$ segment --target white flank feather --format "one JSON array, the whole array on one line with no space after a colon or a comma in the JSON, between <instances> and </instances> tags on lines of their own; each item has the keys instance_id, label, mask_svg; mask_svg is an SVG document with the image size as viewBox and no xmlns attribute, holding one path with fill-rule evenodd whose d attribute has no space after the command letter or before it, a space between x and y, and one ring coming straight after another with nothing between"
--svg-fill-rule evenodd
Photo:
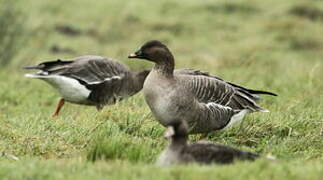
<instances>
[{"instance_id":1,"label":"white flank feather","mask_svg":"<svg viewBox=\"0 0 323 180\"><path fill-rule=\"evenodd\" d=\"M249 111L250 110L245 109L243 110L231 117L230 121L226 127L225 128L229 127L234 124L242 120L244 117Z\"/></svg>"},{"instance_id":2,"label":"white flank feather","mask_svg":"<svg viewBox=\"0 0 323 180\"><path fill-rule=\"evenodd\" d=\"M25 74L25 77L41 79L47 82L51 85L56 89L58 90L61 95L65 100L70 102L79 103L86 102L90 92L85 86L81 84L76 80L68 77L57 75L47 75L49 76L44 75L30 74Z\"/></svg>"},{"instance_id":3,"label":"white flank feather","mask_svg":"<svg viewBox=\"0 0 323 180\"><path fill-rule=\"evenodd\" d=\"M104 81L97 81L89 83L87 84L92 85L99 84L106 81L119 80L123 78L120 76L113 76L110 78L105 78Z\"/></svg>"}]
</instances>

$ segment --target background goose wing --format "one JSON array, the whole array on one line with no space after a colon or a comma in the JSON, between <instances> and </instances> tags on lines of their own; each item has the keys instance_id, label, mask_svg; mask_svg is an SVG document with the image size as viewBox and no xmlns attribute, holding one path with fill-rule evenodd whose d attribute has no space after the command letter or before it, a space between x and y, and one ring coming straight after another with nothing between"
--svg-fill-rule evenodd
<instances>
[{"instance_id":1,"label":"background goose wing","mask_svg":"<svg viewBox=\"0 0 323 180\"><path fill-rule=\"evenodd\" d=\"M46 75L50 72L59 72L61 70L69 67L69 64L73 63L75 61L63 61L60 59L55 60L57 61L49 61L41 63L35 66L25 66L24 69L34 69L41 70L40 74L41 73L45 73Z\"/></svg>"},{"instance_id":2,"label":"background goose wing","mask_svg":"<svg viewBox=\"0 0 323 180\"><path fill-rule=\"evenodd\" d=\"M113 79L119 79L126 74L130 73L129 68L120 62L114 60L99 56L81 56L73 59L65 60L47 61L35 66L28 66L23 68L28 69L35 69L42 70L35 74L40 75L46 76L50 75L58 75L67 77L75 79L82 82L84 84L97 84Z\"/></svg>"},{"instance_id":3,"label":"background goose wing","mask_svg":"<svg viewBox=\"0 0 323 180\"><path fill-rule=\"evenodd\" d=\"M98 56L81 56L83 57L76 58L74 62L67 68L59 73L61 75L74 78L75 79L82 81L88 85L99 84L105 82L103 83L108 83L113 81L122 79L125 76L130 73L130 72L129 68L120 62L110 59Z\"/></svg>"},{"instance_id":4,"label":"background goose wing","mask_svg":"<svg viewBox=\"0 0 323 180\"><path fill-rule=\"evenodd\" d=\"M118 101L119 101L126 97L122 90L125 84L124 76L118 76L116 77L107 79L99 83L85 84L86 88L91 90L91 92L88 98L92 101L97 103L97 108L100 109L105 105L108 104L114 104Z\"/></svg>"},{"instance_id":5,"label":"background goose wing","mask_svg":"<svg viewBox=\"0 0 323 180\"><path fill-rule=\"evenodd\" d=\"M78 80L81 84L85 85L87 89L92 90L88 98L92 101L98 103L97 108L100 109L107 104L113 104L119 101L123 98L122 89L125 85L124 82L126 82L126 78L130 76L130 72L129 68L120 62L113 60L101 57L94 56L87 56L74 62L73 66L60 75L68 76Z\"/></svg>"}]
</instances>

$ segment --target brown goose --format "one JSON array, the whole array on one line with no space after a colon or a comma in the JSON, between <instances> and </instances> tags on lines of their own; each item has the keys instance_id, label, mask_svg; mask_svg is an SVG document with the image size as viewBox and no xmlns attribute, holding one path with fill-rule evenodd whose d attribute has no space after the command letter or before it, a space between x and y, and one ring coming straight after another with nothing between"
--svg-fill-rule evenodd
<instances>
[{"instance_id":1,"label":"brown goose","mask_svg":"<svg viewBox=\"0 0 323 180\"><path fill-rule=\"evenodd\" d=\"M59 102L55 112L52 116L57 116L65 101L71 102L71 103L95 106L99 110L103 108L103 106L113 104L127 97L135 94L142 89L144 81L150 70L145 70L141 72L132 72L127 66L120 62L112 59L98 56L82 56L63 61L59 59L56 61L43 62L36 66L29 66L24 69L36 69L40 70L39 72L25 75L27 77L40 79L45 81L58 90L58 91L62 97Z\"/></svg>"},{"instance_id":2,"label":"brown goose","mask_svg":"<svg viewBox=\"0 0 323 180\"><path fill-rule=\"evenodd\" d=\"M259 157L257 154L252 153L243 151L230 147L218 144L214 144L210 142L201 141L193 144L187 144L188 134L186 121L173 121L167 129L165 133L165 137L170 139L170 144L159 157L157 161L157 165L164 165L185 164L190 163L209 164L213 163L222 164L227 164L232 163L236 160L254 160Z\"/></svg>"},{"instance_id":3,"label":"brown goose","mask_svg":"<svg viewBox=\"0 0 323 180\"><path fill-rule=\"evenodd\" d=\"M242 119L246 113L259 111L264 112L269 112L255 103L260 98L255 94L265 94L277 96L276 94L264 91L251 90L235 84L226 82L220 78L195 70L174 70L174 58L171 52L165 45L158 41L153 40L146 43L136 52L129 55L129 58L134 58L145 59L154 62L155 65L145 80L143 89L145 99L155 117L162 125L167 126L174 121L179 120L183 120L187 121L190 127L190 133L206 133L212 131L221 129L229 125Z\"/></svg>"}]
</instances>

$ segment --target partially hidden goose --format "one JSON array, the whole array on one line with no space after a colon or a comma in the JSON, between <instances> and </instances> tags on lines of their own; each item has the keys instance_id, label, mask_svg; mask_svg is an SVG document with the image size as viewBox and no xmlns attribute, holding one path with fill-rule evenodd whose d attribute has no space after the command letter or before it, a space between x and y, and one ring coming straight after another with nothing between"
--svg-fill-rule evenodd
<instances>
[{"instance_id":1,"label":"partially hidden goose","mask_svg":"<svg viewBox=\"0 0 323 180\"><path fill-rule=\"evenodd\" d=\"M39 72L25 75L27 77L39 79L43 80L58 90L62 98L60 100L53 116L58 116L60 110L64 104L65 101L77 104L96 106L98 110L102 109L104 105L110 105L135 94L142 89L144 80L149 73L149 70L145 70L141 72L132 72L127 66L120 62L112 59L99 56L81 56L67 60L59 60L40 63L39 65L25 67L25 69L35 69L40 70Z\"/></svg>"},{"instance_id":2,"label":"partially hidden goose","mask_svg":"<svg viewBox=\"0 0 323 180\"><path fill-rule=\"evenodd\" d=\"M156 40L146 42L138 51L129 55L128 58L135 58L144 59L155 63L153 68L145 80L143 90L145 99L152 112L156 118L162 125L167 126L174 121L181 120L187 121L189 125L191 134L198 133L207 133L212 131L221 129L229 125L242 119L246 113L259 111L262 112L269 112L255 103L260 98L255 94L264 94L276 96L276 94L264 91L251 90L235 84L227 82L219 78L197 70L174 70L174 57L168 48L163 44Z\"/></svg>"},{"instance_id":3,"label":"partially hidden goose","mask_svg":"<svg viewBox=\"0 0 323 180\"><path fill-rule=\"evenodd\" d=\"M247 160L252 161L259 157L259 155L253 153L247 152L227 146L204 141L197 142L193 144L188 144L188 127L186 121L173 121L170 125L165 132L165 137L170 139L170 143L168 147L163 151L157 160L156 164L161 165L166 165L185 164L189 163L210 164L214 163L219 164L227 164L232 163L236 160Z\"/></svg>"}]
</instances>

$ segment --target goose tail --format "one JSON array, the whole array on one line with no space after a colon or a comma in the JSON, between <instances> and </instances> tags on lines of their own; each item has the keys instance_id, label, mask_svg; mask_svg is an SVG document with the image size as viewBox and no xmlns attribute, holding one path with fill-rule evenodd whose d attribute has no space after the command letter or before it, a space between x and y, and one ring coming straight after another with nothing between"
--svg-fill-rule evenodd
<instances>
[{"instance_id":1,"label":"goose tail","mask_svg":"<svg viewBox=\"0 0 323 180\"><path fill-rule=\"evenodd\" d=\"M24 66L23 69L32 70L32 69L36 69L41 70L42 68L38 65L34 66Z\"/></svg>"},{"instance_id":2,"label":"goose tail","mask_svg":"<svg viewBox=\"0 0 323 180\"><path fill-rule=\"evenodd\" d=\"M252 94L261 94L265 95L278 96L277 94L270 92L266 91L258 90L247 89L248 92Z\"/></svg>"},{"instance_id":3,"label":"goose tail","mask_svg":"<svg viewBox=\"0 0 323 180\"><path fill-rule=\"evenodd\" d=\"M230 82L228 82L230 85L234 87L242 90L254 95L257 94L269 95L274 96L278 96L277 94L272 92L260 90L254 90L246 88L236 84L234 84Z\"/></svg>"}]
</instances>

